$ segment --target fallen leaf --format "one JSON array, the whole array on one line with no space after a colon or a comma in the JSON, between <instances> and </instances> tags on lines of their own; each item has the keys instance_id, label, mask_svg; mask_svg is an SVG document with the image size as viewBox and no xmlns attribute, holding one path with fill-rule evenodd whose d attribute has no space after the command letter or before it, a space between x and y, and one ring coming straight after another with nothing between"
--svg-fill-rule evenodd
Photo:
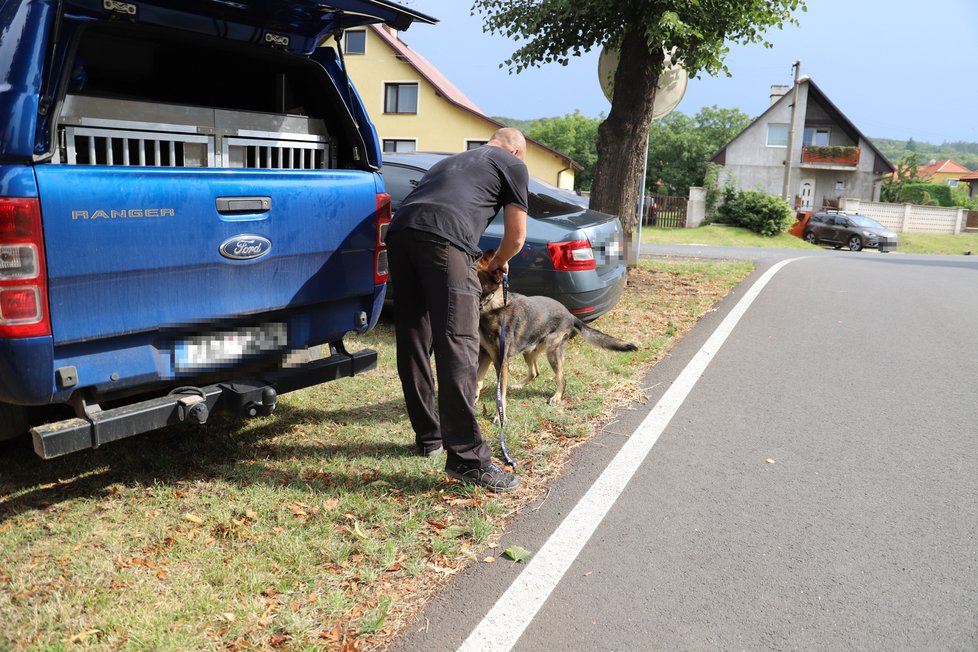
<instances>
[{"instance_id":1,"label":"fallen leaf","mask_svg":"<svg viewBox=\"0 0 978 652\"><path fill-rule=\"evenodd\" d=\"M369 538L367 534L363 532L360 526L360 521L354 521L353 531L356 536L361 539L364 540Z\"/></svg>"},{"instance_id":2,"label":"fallen leaf","mask_svg":"<svg viewBox=\"0 0 978 652\"><path fill-rule=\"evenodd\" d=\"M246 517L253 520L257 518L258 516L257 512L251 509L248 509L245 514Z\"/></svg>"},{"instance_id":3,"label":"fallen leaf","mask_svg":"<svg viewBox=\"0 0 978 652\"><path fill-rule=\"evenodd\" d=\"M314 592L309 595L309 596L307 600L307 604L311 604L315 603L318 599L318 594Z\"/></svg>"},{"instance_id":4,"label":"fallen leaf","mask_svg":"<svg viewBox=\"0 0 978 652\"><path fill-rule=\"evenodd\" d=\"M329 500L325 501L324 506L327 509L334 509L338 507L340 502L339 499L334 498Z\"/></svg>"},{"instance_id":5,"label":"fallen leaf","mask_svg":"<svg viewBox=\"0 0 978 652\"><path fill-rule=\"evenodd\" d=\"M495 557L490 556L485 558L482 561L485 563L494 563L497 561Z\"/></svg>"},{"instance_id":6,"label":"fallen leaf","mask_svg":"<svg viewBox=\"0 0 978 652\"><path fill-rule=\"evenodd\" d=\"M204 523L203 519L196 515L188 512L183 514L182 518L187 521L195 524L200 525Z\"/></svg>"},{"instance_id":7,"label":"fallen leaf","mask_svg":"<svg viewBox=\"0 0 978 652\"><path fill-rule=\"evenodd\" d=\"M769 458L765 461L769 464L775 464L776 462L777 461L771 458Z\"/></svg>"},{"instance_id":8,"label":"fallen leaf","mask_svg":"<svg viewBox=\"0 0 978 652\"><path fill-rule=\"evenodd\" d=\"M235 622L236 620L236 615L232 612L226 612L222 614L222 618L228 622Z\"/></svg>"},{"instance_id":9,"label":"fallen leaf","mask_svg":"<svg viewBox=\"0 0 978 652\"><path fill-rule=\"evenodd\" d=\"M99 634L101 630L95 629L81 631L70 638L65 640L65 642L72 643L80 643L84 642L91 637Z\"/></svg>"},{"instance_id":10,"label":"fallen leaf","mask_svg":"<svg viewBox=\"0 0 978 652\"><path fill-rule=\"evenodd\" d=\"M470 531L467 527L455 525L457 526L449 526L442 529L439 532L442 537L448 539L455 539L468 533Z\"/></svg>"},{"instance_id":11,"label":"fallen leaf","mask_svg":"<svg viewBox=\"0 0 978 652\"><path fill-rule=\"evenodd\" d=\"M520 562L529 557L531 552L519 546L511 546L504 551L503 554L515 562Z\"/></svg>"},{"instance_id":12,"label":"fallen leaf","mask_svg":"<svg viewBox=\"0 0 978 652\"><path fill-rule=\"evenodd\" d=\"M325 640L329 642L339 642L341 638L341 631L339 626L337 623L331 630L327 632L323 632L319 634L319 638Z\"/></svg>"}]
</instances>

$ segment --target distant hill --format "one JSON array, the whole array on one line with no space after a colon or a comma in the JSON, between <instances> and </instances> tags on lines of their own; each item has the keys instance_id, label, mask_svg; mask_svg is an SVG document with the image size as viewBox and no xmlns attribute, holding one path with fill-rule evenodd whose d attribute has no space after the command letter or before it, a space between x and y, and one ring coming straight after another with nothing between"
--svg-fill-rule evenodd
<instances>
[{"instance_id":1,"label":"distant hill","mask_svg":"<svg viewBox=\"0 0 978 652\"><path fill-rule=\"evenodd\" d=\"M507 126L516 128L525 133L538 123L539 119L522 120L499 116L491 116L493 120L501 123Z\"/></svg>"},{"instance_id":2,"label":"distant hill","mask_svg":"<svg viewBox=\"0 0 978 652\"><path fill-rule=\"evenodd\" d=\"M874 137L870 139L877 148L895 165L906 155L912 152L917 152L919 164L925 164L932 160L941 160L950 159L971 170L978 170L978 143L966 142L946 142L939 145L913 140L899 140Z\"/></svg>"}]
</instances>

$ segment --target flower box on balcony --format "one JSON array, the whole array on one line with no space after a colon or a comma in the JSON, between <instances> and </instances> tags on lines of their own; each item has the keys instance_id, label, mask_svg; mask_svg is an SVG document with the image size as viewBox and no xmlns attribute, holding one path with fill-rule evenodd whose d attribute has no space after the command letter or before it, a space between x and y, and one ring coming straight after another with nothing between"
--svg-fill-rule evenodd
<instances>
[{"instance_id":1,"label":"flower box on balcony","mask_svg":"<svg viewBox=\"0 0 978 652\"><path fill-rule=\"evenodd\" d=\"M809 163L823 163L841 165L857 165L860 157L860 148L853 146L808 146L803 147L802 158L802 162Z\"/></svg>"}]
</instances>

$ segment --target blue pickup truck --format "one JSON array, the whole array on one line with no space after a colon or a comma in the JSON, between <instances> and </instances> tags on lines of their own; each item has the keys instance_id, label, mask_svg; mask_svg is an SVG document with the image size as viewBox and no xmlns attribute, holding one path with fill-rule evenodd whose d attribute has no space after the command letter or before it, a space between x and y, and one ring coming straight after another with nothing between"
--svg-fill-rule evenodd
<instances>
[{"instance_id":1,"label":"blue pickup truck","mask_svg":"<svg viewBox=\"0 0 978 652\"><path fill-rule=\"evenodd\" d=\"M391 207L378 171L381 156L376 134L342 64L343 29L382 21L398 29L433 19L385 0L0 0L0 315L0 439L31 434L37 454L47 459L179 422L202 423L218 409L244 416L269 415L281 393L370 370L377 364L374 350L346 351L343 336L372 328L381 312L387 274L384 238Z\"/></svg>"}]
</instances>

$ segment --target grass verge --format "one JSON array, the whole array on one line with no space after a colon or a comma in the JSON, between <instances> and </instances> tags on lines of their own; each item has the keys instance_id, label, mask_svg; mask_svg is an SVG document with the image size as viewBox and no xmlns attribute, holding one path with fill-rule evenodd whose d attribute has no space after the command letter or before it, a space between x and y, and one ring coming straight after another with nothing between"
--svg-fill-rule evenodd
<instances>
[{"instance_id":1,"label":"grass verge","mask_svg":"<svg viewBox=\"0 0 978 652\"><path fill-rule=\"evenodd\" d=\"M594 433L618 405L644 398L639 383L648 366L656 361L753 267L746 263L652 261L632 271L621 305L595 325L641 346L637 354L614 353L589 347L577 337L568 348L566 397L558 408L545 405L554 380L549 368L531 386L510 391L507 425L510 451L520 462L521 489L501 497L446 480L443 460L412 457L412 438L394 369L392 328L386 323L348 345L378 350L379 368L364 375L284 395L275 416L244 422L213 420L206 428L174 427L47 462L37 459L23 441L0 445L0 648L11 650L119 649L125 650L382 649L448 579L470 563L492 563L500 551L493 546L511 515L538 495L567 462L570 451ZM494 436L492 391L479 400L486 436ZM521 362L514 364L517 377L524 373Z\"/></svg>"},{"instance_id":2,"label":"grass verge","mask_svg":"<svg viewBox=\"0 0 978 652\"><path fill-rule=\"evenodd\" d=\"M694 228L643 228L641 242L651 244L693 244L714 246L758 247L767 248L798 249L821 249L825 247L809 244L794 236L784 233L771 237L762 236L743 228L716 224L712 224ZM898 237L898 252L907 254L978 255L978 233L967 232L958 235L950 234L902 233Z\"/></svg>"}]
</instances>

